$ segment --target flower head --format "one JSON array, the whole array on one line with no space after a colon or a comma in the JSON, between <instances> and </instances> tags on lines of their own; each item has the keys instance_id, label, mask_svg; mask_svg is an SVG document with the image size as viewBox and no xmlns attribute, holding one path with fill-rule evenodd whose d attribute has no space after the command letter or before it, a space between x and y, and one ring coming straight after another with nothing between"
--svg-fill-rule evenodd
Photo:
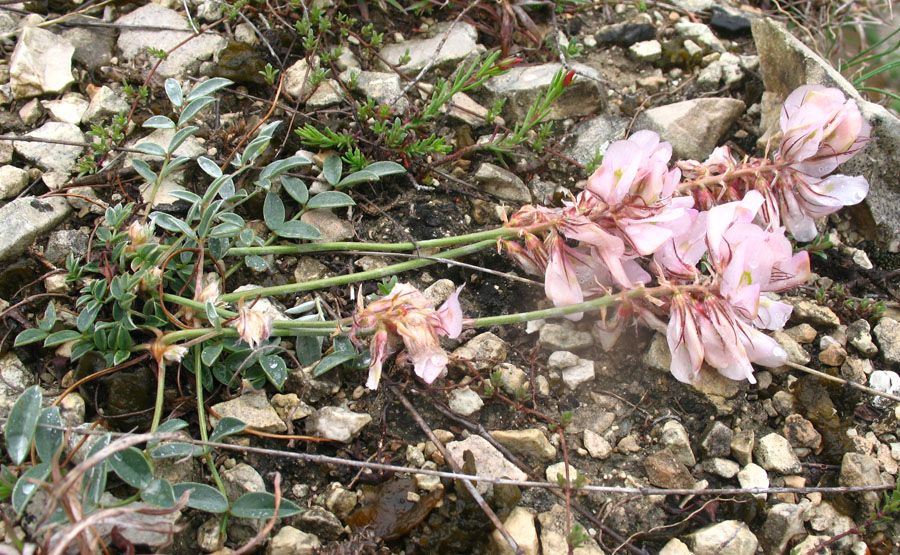
<instances>
[{"instance_id":1,"label":"flower head","mask_svg":"<svg viewBox=\"0 0 900 555\"><path fill-rule=\"evenodd\" d=\"M148 347L148 351L161 367L167 362L180 362L187 352L187 347L174 344L167 344L162 333L157 330L153 330L157 333L157 337Z\"/></svg>"},{"instance_id":2,"label":"flower head","mask_svg":"<svg viewBox=\"0 0 900 555\"><path fill-rule=\"evenodd\" d=\"M371 359L366 387L376 389L379 382L384 361L397 350L401 341L414 368L414 372L427 383L431 383L445 371L449 358L439 344L439 336L454 338L459 336L463 323L462 313L458 298L462 285L436 310L430 300L410 284L398 282L389 294L364 307L361 294L351 333L351 339L358 344L363 343L359 336L365 332L374 332L369 342Z\"/></svg>"},{"instance_id":3,"label":"flower head","mask_svg":"<svg viewBox=\"0 0 900 555\"><path fill-rule=\"evenodd\" d=\"M790 163L792 168L808 176L821 177L830 173L860 150L869 137L870 126L862 116L855 101L846 98L840 90L819 85L805 85L794 90L785 101L781 112L780 125L783 134L778 157Z\"/></svg>"},{"instance_id":4,"label":"flower head","mask_svg":"<svg viewBox=\"0 0 900 555\"><path fill-rule=\"evenodd\" d=\"M238 302L238 317L232 321L232 324L237 330L239 337L244 341L253 349L269 337L272 331L272 318L268 315L260 310L254 310L252 306L248 308L244 306L243 296Z\"/></svg>"}]
</instances>

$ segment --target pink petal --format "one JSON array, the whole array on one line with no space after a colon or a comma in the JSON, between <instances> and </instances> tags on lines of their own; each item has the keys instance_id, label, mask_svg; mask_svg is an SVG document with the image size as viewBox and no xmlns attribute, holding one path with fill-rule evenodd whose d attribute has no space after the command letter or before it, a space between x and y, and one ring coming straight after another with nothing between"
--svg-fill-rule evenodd
<instances>
[{"instance_id":1,"label":"pink petal","mask_svg":"<svg viewBox=\"0 0 900 555\"><path fill-rule=\"evenodd\" d=\"M465 285L464 283L453 292L436 312L440 323L437 328L439 335L443 335L453 339L457 338L461 332L463 319L461 307L458 299L459 294Z\"/></svg>"}]
</instances>

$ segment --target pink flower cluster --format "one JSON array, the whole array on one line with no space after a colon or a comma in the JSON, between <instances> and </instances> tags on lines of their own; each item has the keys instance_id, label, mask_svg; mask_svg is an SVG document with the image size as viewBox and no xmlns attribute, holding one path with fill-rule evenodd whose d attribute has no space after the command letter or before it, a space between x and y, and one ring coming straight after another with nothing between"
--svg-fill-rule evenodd
<instances>
[{"instance_id":1,"label":"pink flower cluster","mask_svg":"<svg viewBox=\"0 0 900 555\"><path fill-rule=\"evenodd\" d=\"M679 163L687 178L700 182L712 179L722 186L718 195L713 195L704 187L695 188L694 192L703 207L714 205L718 197L737 201L746 191L757 190L764 196L765 202L760 213L761 221L773 225L784 225L797 241L812 241L817 234L815 220L837 211L844 206L857 204L867 196L869 184L863 176L830 175L843 163L860 151L869 139L870 126L861 115L854 100L845 98L840 90L819 85L804 85L792 92L783 105L780 120L782 138L779 149L773 160L748 158L740 162L734 160L728 147L718 147L705 163L687 161Z\"/></svg>"},{"instance_id":2,"label":"pink flower cluster","mask_svg":"<svg viewBox=\"0 0 900 555\"><path fill-rule=\"evenodd\" d=\"M501 244L527 272L544 278L546 296L557 306L567 306L616 291L627 291L655 281L670 294L660 298L640 297L620 306L615 318L598 321L605 349L611 345L622 331L628 316L665 334L673 356L671 372L681 382L697 381L704 362L729 378L754 382L752 363L775 367L786 362L786 352L762 330L782 329L792 308L765 295L804 283L810 274L808 253L794 253L785 229L801 240L812 240L816 234L814 219L863 200L869 187L864 178L828 174L856 153L868 138L869 129L852 100L845 100L839 90L807 85L796 90L786 101L781 120L783 139L775 160L753 159L735 162L726 147L718 148L704 164L690 160L670 169L671 146L651 131L640 131L609 146L602 163L579 194L559 208L525 205L506 225L519 229L518 241L501 240Z\"/></svg>"},{"instance_id":3,"label":"pink flower cluster","mask_svg":"<svg viewBox=\"0 0 900 555\"><path fill-rule=\"evenodd\" d=\"M371 359L366 387L373 390L377 388L381 375L384 361L399 348L401 340L406 349L406 354L413 364L414 372L424 381L429 384L443 374L449 361L448 356L439 344L439 336L457 338L462 330L463 318L458 298L462 285L437 310L428 298L409 283L397 283L389 294L365 306L360 292L359 305L354 315L350 338L358 345L365 343L361 335L371 333L369 344Z\"/></svg>"}]
</instances>

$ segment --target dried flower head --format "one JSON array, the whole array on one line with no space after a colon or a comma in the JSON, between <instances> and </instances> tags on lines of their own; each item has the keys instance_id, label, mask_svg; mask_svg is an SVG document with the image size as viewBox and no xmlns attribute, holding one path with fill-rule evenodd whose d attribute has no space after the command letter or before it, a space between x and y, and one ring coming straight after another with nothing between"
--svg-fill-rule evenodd
<instances>
[{"instance_id":1,"label":"dried flower head","mask_svg":"<svg viewBox=\"0 0 900 555\"><path fill-rule=\"evenodd\" d=\"M366 386L370 389L376 389L379 382L384 360L397 350L401 341L406 348L406 353L414 367L414 372L427 383L431 383L445 371L449 358L439 344L439 335L456 339L461 331L463 322L462 313L458 298L462 285L453 293L440 308L435 309L431 301L409 283L397 283L389 294L364 307L361 292L350 338L357 344L363 343L359 336L363 333L374 332L369 343L371 361Z\"/></svg>"},{"instance_id":2,"label":"dried flower head","mask_svg":"<svg viewBox=\"0 0 900 555\"><path fill-rule=\"evenodd\" d=\"M231 322L236 329L240 338L252 348L256 347L271 335L273 322L271 316L259 310L254 310L252 306L249 308L244 306L244 298L242 297L238 302L238 317Z\"/></svg>"}]
</instances>

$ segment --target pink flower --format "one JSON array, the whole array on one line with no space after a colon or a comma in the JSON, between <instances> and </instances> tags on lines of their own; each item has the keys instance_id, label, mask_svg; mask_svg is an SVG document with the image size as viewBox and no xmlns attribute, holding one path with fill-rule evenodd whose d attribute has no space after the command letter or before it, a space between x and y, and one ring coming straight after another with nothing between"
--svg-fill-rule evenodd
<instances>
[{"instance_id":1,"label":"pink flower","mask_svg":"<svg viewBox=\"0 0 900 555\"><path fill-rule=\"evenodd\" d=\"M273 318L260 310L256 310L244 307L244 298L242 297L238 302L238 317L231 323L236 329L240 338L252 348L255 348L269 337L272 331Z\"/></svg>"},{"instance_id":2,"label":"pink flower","mask_svg":"<svg viewBox=\"0 0 900 555\"><path fill-rule=\"evenodd\" d=\"M870 126L862 116L854 100L845 98L841 90L820 85L805 85L794 90L785 101L781 113L780 126L783 134L778 157L790 163L792 168L808 176L821 177L830 173L860 150L869 138Z\"/></svg>"},{"instance_id":3,"label":"pink flower","mask_svg":"<svg viewBox=\"0 0 900 555\"><path fill-rule=\"evenodd\" d=\"M414 372L427 383L431 383L445 371L449 358L439 344L439 336L457 338L462 330L463 318L458 298L462 285L436 311L430 300L414 287L405 283L397 283L390 294L374 301L366 308L360 296L350 336L355 343L361 344L360 334L374 330L369 344L371 359L366 387L375 390L380 380L384 361L397 350L401 339L414 368Z\"/></svg>"}]
</instances>

